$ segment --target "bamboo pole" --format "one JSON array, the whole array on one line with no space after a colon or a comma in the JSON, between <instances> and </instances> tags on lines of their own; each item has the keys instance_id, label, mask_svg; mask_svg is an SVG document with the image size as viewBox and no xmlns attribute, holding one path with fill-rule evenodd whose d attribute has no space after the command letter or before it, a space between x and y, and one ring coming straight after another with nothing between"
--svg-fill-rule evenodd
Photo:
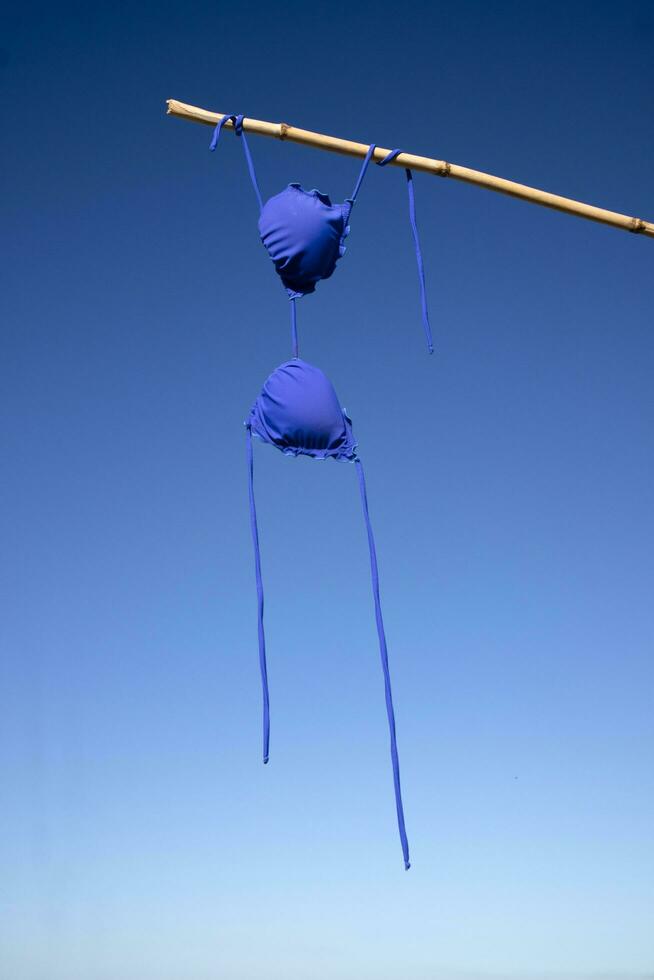
<instances>
[{"instance_id":1,"label":"bamboo pole","mask_svg":"<svg viewBox=\"0 0 654 980\"><path fill-rule=\"evenodd\" d=\"M557 195L509 180L440 160L402 152L389 165L402 167L455 179L549 208L649 237L654 237L654 223L601 208ZM366 154L369 145L301 129L285 123L273 123L245 117L243 125L245 131L311 146L331 152L362 157ZM167 114L214 127L221 118L221 114L193 106L172 99L167 101ZM374 156L374 160L380 160L391 151L377 146ZM232 127L232 122L228 121L225 126Z\"/></svg>"}]
</instances>

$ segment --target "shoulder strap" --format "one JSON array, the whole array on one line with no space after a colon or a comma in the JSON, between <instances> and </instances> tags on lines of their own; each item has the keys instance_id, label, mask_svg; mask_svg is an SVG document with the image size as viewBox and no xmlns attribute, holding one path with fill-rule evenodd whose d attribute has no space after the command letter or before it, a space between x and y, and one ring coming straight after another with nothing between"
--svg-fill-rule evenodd
<instances>
[{"instance_id":1,"label":"shoulder strap","mask_svg":"<svg viewBox=\"0 0 654 980\"><path fill-rule=\"evenodd\" d=\"M227 121L232 121L236 136L241 139L251 180L259 205L260 212L263 208L263 203L262 198L258 184L253 162L243 127L244 116L242 114L238 115L229 114L222 117L215 128L210 146L210 151L215 151L223 127Z\"/></svg>"},{"instance_id":2,"label":"shoulder strap","mask_svg":"<svg viewBox=\"0 0 654 980\"><path fill-rule=\"evenodd\" d=\"M361 169L359 173L355 187L351 196L346 199L352 206L354 204L371 159L376 148L376 144L371 144L364 159Z\"/></svg>"},{"instance_id":3,"label":"shoulder strap","mask_svg":"<svg viewBox=\"0 0 654 980\"><path fill-rule=\"evenodd\" d=\"M368 539L374 602L380 653L384 680L386 705L390 738L390 744L398 825L405 866L407 871L410 867L408 838L406 834L400 780L399 761L396 740L396 732L386 640L382 616L379 589L379 580L375 544L369 514L364 473L361 461L357 456L355 460L358 477L362 504Z\"/></svg>"},{"instance_id":4,"label":"shoulder strap","mask_svg":"<svg viewBox=\"0 0 654 980\"><path fill-rule=\"evenodd\" d=\"M248 469L250 519L255 558L255 567L258 607L258 639L260 668L263 698L263 762L267 765L269 758L269 742L270 734L269 699L264 626L263 620L264 610L264 597L261 570L259 540L253 482L253 456L251 426L247 423L246 428Z\"/></svg>"},{"instance_id":5,"label":"shoulder strap","mask_svg":"<svg viewBox=\"0 0 654 980\"><path fill-rule=\"evenodd\" d=\"M416 217L414 187L411 169L405 168L408 189L409 207L409 216L414 240L420 287L423 323L429 354L433 353L434 350L427 303L424 267L420 244ZM394 149L376 165L384 166L404 151L400 149Z\"/></svg>"}]
</instances>

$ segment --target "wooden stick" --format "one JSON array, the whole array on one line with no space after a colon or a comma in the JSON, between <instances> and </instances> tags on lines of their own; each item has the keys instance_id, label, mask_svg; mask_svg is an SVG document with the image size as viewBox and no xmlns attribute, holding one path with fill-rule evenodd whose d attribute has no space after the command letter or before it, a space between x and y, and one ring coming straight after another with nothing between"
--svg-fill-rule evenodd
<instances>
[{"instance_id":1,"label":"wooden stick","mask_svg":"<svg viewBox=\"0 0 654 980\"><path fill-rule=\"evenodd\" d=\"M485 173L440 160L401 152L389 165L408 168L458 180L524 200L529 202L649 237L654 237L654 223L590 205ZM354 156L364 157L368 149L368 145L297 128L285 123L274 123L248 118L244 118L243 127L245 131L311 146L331 152ZM167 101L167 112L172 115L215 127L223 116L218 113L189 105L171 99ZM374 154L374 160L380 160L389 153L388 149L377 147ZM230 119L225 125L230 128L233 124Z\"/></svg>"}]
</instances>

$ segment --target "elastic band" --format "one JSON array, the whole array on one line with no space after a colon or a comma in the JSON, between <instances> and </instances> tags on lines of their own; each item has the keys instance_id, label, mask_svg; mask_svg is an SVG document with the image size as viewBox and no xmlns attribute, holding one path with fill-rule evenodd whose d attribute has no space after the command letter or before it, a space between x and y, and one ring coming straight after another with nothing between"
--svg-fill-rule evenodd
<instances>
[{"instance_id":1,"label":"elastic band","mask_svg":"<svg viewBox=\"0 0 654 980\"><path fill-rule=\"evenodd\" d=\"M259 541L254 494L253 477L253 457L251 428L248 424L246 428L249 483L249 499L250 519L255 558L255 567L258 607L258 635L259 657L263 699L263 761L266 765L269 760L269 744L270 734L269 701L265 640L263 619L264 611L264 598L261 571Z\"/></svg>"},{"instance_id":2,"label":"elastic band","mask_svg":"<svg viewBox=\"0 0 654 980\"><path fill-rule=\"evenodd\" d=\"M298 350L298 338L297 329L296 306L296 298L292 297L290 301L291 305L291 324L292 346L292 355L294 359L298 359L299 355Z\"/></svg>"},{"instance_id":3,"label":"elastic band","mask_svg":"<svg viewBox=\"0 0 654 980\"><path fill-rule=\"evenodd\" d=\"M215 151L223 127L227 121L232 121L236 136L241 139L251 180L259 205L260 212L263 208L263 201L258 184L253 162L243 127L244 116L242 114L238 115L229 114L222 117L214 129L212 140L209 147L211 151Z\"/></svg>"},{"instance_id":4,"label":"elastic band","mask_svg":"<svg viewBox=\"0 0 654 980\"><path fill-rule=\"evenodd\" d=\"M376 148L376 144L371 144L368 150L363 163L352 195L346 199L352 206L355 201L370 161Z\"/></svg>"},{"instance_id":5,"label":"elastic band","mask_svg":"<svg viewBox=\"0 0 654 980\"><path fill-rule=\"evenodd\" d=\"M369 515L365 479L362 464L358 456L355 460L359 482L362 504L368 539L372 582L379 647L384 678L386 706L388 721L398 827L406 871L410 868L409 847L406 833L401 792L399 762L396 740L396 732L386 640L383 623L379 591L379 580L375 544Z\"/></svg>"},{"instance_id":6,"label":"elastic band","mask_svg":"<svg viewBox=\"0 0 654 980\"><path fill-rule=\"evenodd\" d=\"M408 186L409 210L410 220L414 241L420 286L423 324L429 353L433 353L434 350L427 303L424 267L420 244L416 217L414 187L411 169L405 168L405 172ZM382 160L376 163L380 166L385 166L403 152L401 149L394 149Z\"/></svg>"}]
</instances>

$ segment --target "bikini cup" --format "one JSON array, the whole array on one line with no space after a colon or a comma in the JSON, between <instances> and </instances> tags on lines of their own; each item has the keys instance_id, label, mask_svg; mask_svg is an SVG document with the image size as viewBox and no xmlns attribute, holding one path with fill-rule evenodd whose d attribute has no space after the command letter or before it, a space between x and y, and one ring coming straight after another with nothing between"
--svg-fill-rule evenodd
<instances>
[{"instance_id":1,"label":"bikini cup","mask_svg":"<svg viewBox=\"0 0 654 980\"><path fill-rule=\"evenodd\" d=\"M288 455L305 455L321 459L332 457L341 460L354 460L356 456L356 444L353 437L351 421L340 406L334 387L322 370L297 357L282 364L269 376L251 410L247 424L256 436Z\"/></svg>"},{"instance_id":2,"label":"bikini cup","mask_svg":"<svg viewBox=\"0 0 654 980\"><path fill-rule=\"evenodd\" d=\"M237 137L241 139L251 179L259 205L260 215L258 226L261 239L292 302L291 310L294 352L297 352L295 300L314 292L318 281L332 277L338 261L346 251L344 242L350 231L350 216L363 180L376 147L372 143L366 154L352 195L341 204L333 204L328 195L316 189L306 191L299 183L291 183L278 194L263 202L249 148L243 128L243 115L226 115L221 118L214 131L210 149L215 151L223 126L231 119ZM427 304L424 268L417 227L412 171L405 169L408 189L409 211L419 277L423 325L429 353L433 353L433 344ZM377 164L384 167L401 153L401 149L394 149Z\"/></svg>"},{"instance_id":3,"label":"bikini cup","mask_svg":"<svg viewBox=\"0 0 654 980\"><path fill-rule=\"evenodd\" d=\"M387 647L380 600L378 570L374 538L369 513L365 478L350 420L341 406L332 383L320 369L296 357L282 364L269 376L253 406L246 423L250 518L254 550L258 608L258 641L263 700L263 762L269 762L270 712L264 620L264 598L256 507L255 503L252 435L289 455L305 455L315 458L355 462L368 541L375 615L385 692L397 820L405 868L410 868L408 839L406 833L400 781L400 773Z\"/></svg>"},{"instance_id":4,"label":"bikini cup","mask_svg":"<svg viewBox=\"0 0 654 980\"><path fill-rule=\"evenodd\" d=\"M348 221L353 203L332 204L329 196L315 189L307 191L298 183L291 183L281 192L268 200L264 205L258 223L260 236L291 299L295 299L314 292L318 282L331 276L335 270L337 261L346 251L344 241L350 230Z\"/></svg>"}]
</instances>

